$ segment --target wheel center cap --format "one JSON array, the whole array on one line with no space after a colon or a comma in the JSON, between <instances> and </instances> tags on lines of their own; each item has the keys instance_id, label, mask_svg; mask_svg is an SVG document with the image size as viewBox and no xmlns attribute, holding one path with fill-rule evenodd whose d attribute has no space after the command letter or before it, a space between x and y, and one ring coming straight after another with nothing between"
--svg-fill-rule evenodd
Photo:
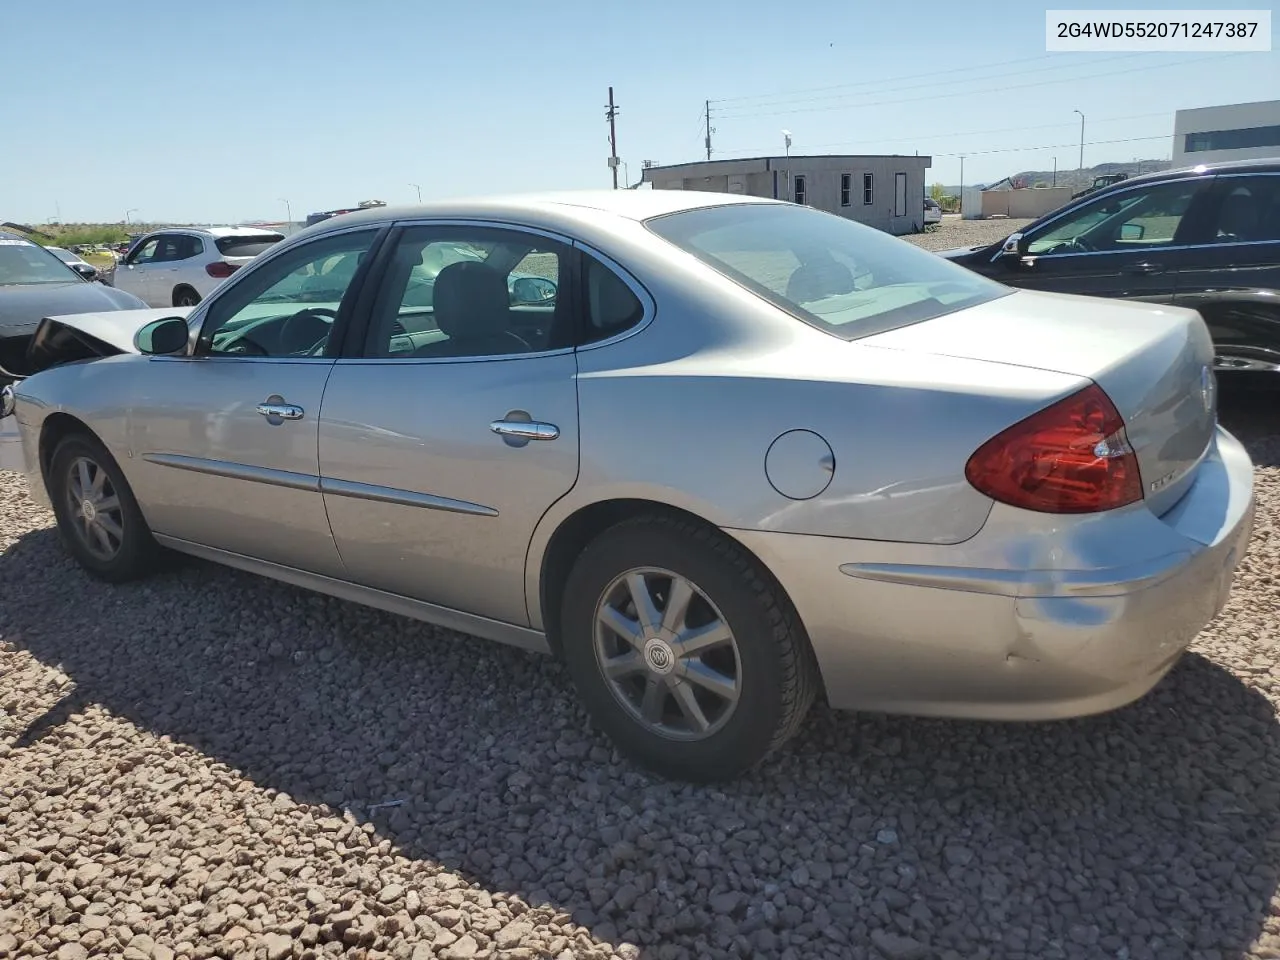
<instances>
[{"instance_id":1,"label":"wheel center cap","mask_svg":"<svg viewBox=\"0 0 1280 960\"><path fill-rule=\"evenodd\" d=\"M669 644L661 638L653 637L644 644L644 655L646 663L653 672L664 676L670 673L674 668L676 659L674 652Z\"/></svg>"},{"instance_id":2,"label":"wheel center cap","mask_svg":"<svg viewBox=\"0 0 1280 960\"><path fill-rule=\"evenodd\" d=\"M81 508L82 514L87 521L93 521L96 517L96 509L91 501L87 499L82 501Z\"/></svg>"}]
</instances>

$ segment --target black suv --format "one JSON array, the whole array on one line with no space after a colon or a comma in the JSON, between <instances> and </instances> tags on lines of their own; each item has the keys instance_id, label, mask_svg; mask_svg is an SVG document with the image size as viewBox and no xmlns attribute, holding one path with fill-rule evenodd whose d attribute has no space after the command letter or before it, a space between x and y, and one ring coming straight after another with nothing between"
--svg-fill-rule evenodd
<instances>
[{"instance_id":1,"label":"black suv","mask_svg":"<svg viewBox=\"0 0 1280 960\"><path fill-rule=\"evenodd\" d=\"M1189 307L1200 311L1216 344L1216 370L1280 373L1280 159L1211 164L1131 178L1070 202L993 245L943 251L940 255L1008 285L1055 292L1124 298Z\"/></svg>"}]
</instances>

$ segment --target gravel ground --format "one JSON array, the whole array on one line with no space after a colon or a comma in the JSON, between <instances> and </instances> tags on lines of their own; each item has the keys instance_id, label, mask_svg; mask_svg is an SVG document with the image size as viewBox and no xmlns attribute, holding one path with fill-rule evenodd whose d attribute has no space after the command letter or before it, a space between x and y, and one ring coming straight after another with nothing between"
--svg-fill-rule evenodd
<instances>
[{"instance_id":1,"label":"gravel ground","mask_svg":"<svg viewBox=\"0 0 1280 960\"><path fill-rule=\"evenodd\" d=\"M113 588L86 579L57 546L50 515L33 508L17 475L0 473L0 956L265 958L678 957L1085 958L1280 957L1280 672L1271 651L1280 623L1280 432L1274 419L1227 412L1259 464L1258 530L1228 607L1166 681L1138 704L1102 717L1054 724L1004 725L842 715L817 707L795 745L760 771L726 788L700 789L657 781L625 765L587 725L562 668L547 660L192 560L142 585Z\"/></svg>"},{"instance_id":2,"label":"gravel ground","mask_svg":"<svg viewBox=\"0 0 1280 960\"><path fill-rule=\"evenodd\" d=\"M928 250L938 250L992 243L1005 237L1033 221L1024 219L962 220L959 216L945 215L936 229L918 234L903 236L905 240Z\"/></svg>"}]
</instances>

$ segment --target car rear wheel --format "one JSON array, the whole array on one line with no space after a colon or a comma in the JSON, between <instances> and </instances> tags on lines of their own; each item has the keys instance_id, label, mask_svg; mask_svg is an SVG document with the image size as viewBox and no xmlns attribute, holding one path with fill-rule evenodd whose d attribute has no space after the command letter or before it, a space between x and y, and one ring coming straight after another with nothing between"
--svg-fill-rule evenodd
<instances>
[{"instance_id":1,"label":"car rear wheel","mask_svg":"<svg viewBox=\"0 0 1280 960\"><path fill-rule=\"evenodd\" d=\"M193 307L199 304L201 299L198 293L193 289L189 287L179 287L174 291L173 298L173 303L175 307Z\"/></svg>"},{"instance_id":2,"label":"car rear wheel","mask_svg":"<svg viewBox=\"0 0 1280 960\"><path fill-rule=\"evenodd\" d=\"M137 578L149 572L160 549L152 537L130 488L114 458L96 439L86 434L73 434L62 441L55 450L50 467L50 496L61 536L72 555L91 575L110 582L122 582Z\"/></svg>"},{"instance_id":3,"label":"car rear wheel","mask_svg":"<svg viewBox=\"0 0 1280 960\"><path fill-rule=\"evenodd\" d=\"M818 684L816 663L794 609L772 577L732 540L715 530L677 518L653 516L626 521L604 532L583 551L569 576L562 605L562 645L568 668L591 717L625 755L662 776L698 782L727 781L756 765L795 734L814 698Z\"/></svg>"}]
</instances>

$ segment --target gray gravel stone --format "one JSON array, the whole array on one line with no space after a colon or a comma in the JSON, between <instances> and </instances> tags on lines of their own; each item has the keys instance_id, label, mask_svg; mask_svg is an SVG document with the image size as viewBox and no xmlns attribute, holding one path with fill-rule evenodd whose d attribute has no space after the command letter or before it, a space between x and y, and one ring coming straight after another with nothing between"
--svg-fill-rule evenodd
<instances>
[{"instance_id":1,"label":"gray gravel stone","mask_svg":"<svg viewBox=\"0 0 1280 960\"><path fill-rule=\"evenodd\" d=\"M1260 406L1223 412L1257 460L1258 527L1227 607L1168 678L1135 705L1096 718L1052 724L975 724L814 711L794 746L740 783L709 790L658 781L624 763L587 724L555 662L212 566L182 561L148 582L112 588L79 573L16 477L0 473L0 946L0 956L191 958L483 958L790 957L1083 958L1280 957L1280 734L1275 713L1280 694L1280 425ZM968 241L949 227L916 240L956 247ZM965 237L1014 229L1008 223L963 226Z\"/></svg>"}]
</instances>

